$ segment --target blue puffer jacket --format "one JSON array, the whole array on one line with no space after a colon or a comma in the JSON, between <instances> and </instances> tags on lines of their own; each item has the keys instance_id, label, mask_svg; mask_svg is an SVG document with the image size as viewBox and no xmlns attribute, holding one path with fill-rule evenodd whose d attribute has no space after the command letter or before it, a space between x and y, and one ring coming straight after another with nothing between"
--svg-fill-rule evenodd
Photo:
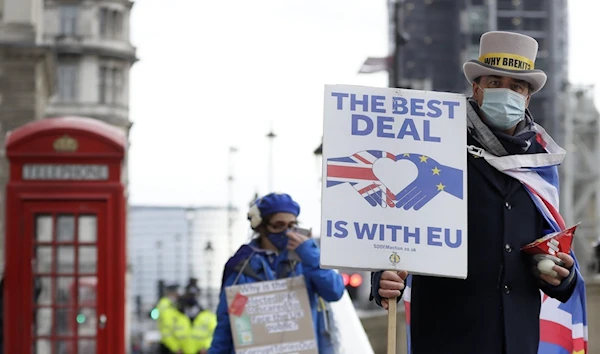
<instances>
[{"instance_id":1,"label":"blue puffer jacket","mask_svg":"<svg viewBox=\"0 0 600 354\"><path fill-rule=\"evenodd\" d=\"M326 349L320 346L325 346L328 341L322 324L324 312L318 311L319 303L319 297L326 301L337 301L342 297L344 290L343 280L340 275L333 270L319 268L320 251L313 239L309 239L296 248L296 252L302 261L296 264L294 271L285 272L284 265L288 260L288 250L284 251L277 255L273 252L260 249L256 240L247 245L242 246L226 264L223 276L223 281L217 313L218 324L215 330L209 354L227 354L234 353L234 349L227 303L224 288L233 285L237 277L236 285L258 282L259 280L244 273L240 274L234 267L249 258L248 266L263 280L272 280L290 277L298 275L304 275L311 308L314 328L319 346L319 353L328 353Z\"/></svg>"}]
</instances>

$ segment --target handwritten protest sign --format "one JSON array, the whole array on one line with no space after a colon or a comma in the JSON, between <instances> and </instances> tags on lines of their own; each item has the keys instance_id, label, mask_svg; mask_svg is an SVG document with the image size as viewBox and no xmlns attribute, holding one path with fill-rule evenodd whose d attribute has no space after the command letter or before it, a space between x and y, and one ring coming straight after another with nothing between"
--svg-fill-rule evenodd
<instances>
[{"instance_id":1,"label":"handwritten protest sign","mask_svg":"<svg viewBox=\"0 0 600 354\"><path fill-rule=\"evenodd\" d=\"M318 354L318 348L314 333L311 309L303 275L284 279L231 286L226 288L226 294L229 311L232 334L236 353L241 354L264 354L287 353Z\"/></svg>"},{"instance_id":2,"label":"handwritten protest sign","mask_svg":"<svg viewBox=\"0 0 600 354\"><path fill-rule=\"evenodd\" d=\"M407 270L412 273L461 278L466 278L467 274L466 103L464 95L436 92L340 85L327 85L325 91L324 115L321 266L334 268L341 267L372 270L391 269Z\"/></svg>"}]
</instances>

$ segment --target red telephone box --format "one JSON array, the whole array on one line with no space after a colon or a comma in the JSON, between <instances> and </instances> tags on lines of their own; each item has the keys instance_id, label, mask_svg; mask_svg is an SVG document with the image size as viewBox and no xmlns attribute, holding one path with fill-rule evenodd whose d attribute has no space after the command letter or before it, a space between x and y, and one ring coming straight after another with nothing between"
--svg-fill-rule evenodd
<instances>
[{"instance_id":1,"label":"red telephone box","mask_svg":"<svg viewBox=\"0 0 600 354\"><path fill-rule=\"evenodd\" d=\"M122 166L127 144L125 135L119 129L97 120L88 118L68 117L45 119L28 124L9 133L6 140L6 150L10 165L10 176L6 196L6 224L4 298L4 353L63 354L125 353L125 297L126 239L125 226L126 204L122 179Z\"/></svg>"}]
</instances>

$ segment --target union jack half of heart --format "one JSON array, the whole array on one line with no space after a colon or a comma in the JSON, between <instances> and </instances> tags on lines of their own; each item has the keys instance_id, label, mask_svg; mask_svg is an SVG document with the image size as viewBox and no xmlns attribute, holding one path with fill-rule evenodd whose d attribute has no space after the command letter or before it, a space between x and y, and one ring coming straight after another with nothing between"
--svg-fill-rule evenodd
<instances>
[{"instance_id":1,"label":"union jack half of heart","mask_svg":"<svg viewBox=\"0 0 600 354\"><path fill-rule=\"evenodd\" d=\"M394 154L378 150L365 150L346 157L327 158L326 188L348 183L373 207L413 209L419 210L440 193L446 193L463 200L463 171L440 163L431 157L420 154L408 153ZM404 161L404 165L413 164L417 172L416 177L405 186L401 186L398 190L393 190L396 180L403 178L403 174L409 172L402 169L394 169L383 174L374 171L374 165L382 159L386 159L388 163Z\"/></svg>"}]
</instances>

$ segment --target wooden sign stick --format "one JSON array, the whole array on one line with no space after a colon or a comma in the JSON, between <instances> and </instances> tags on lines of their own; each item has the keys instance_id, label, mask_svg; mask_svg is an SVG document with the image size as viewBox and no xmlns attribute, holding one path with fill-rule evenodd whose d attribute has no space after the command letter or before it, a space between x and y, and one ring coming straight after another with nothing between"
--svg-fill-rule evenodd
<instances>
[{"instance_id":1,"label":"wooden sign stick","mask_svg":"<svg viewBox=\"0 0 600 354\"><path fill-rule=\"evenodd\" d=\"M387 349L387 354L396 354L396 346L397 324L397 297L388 299L388 309L387 344L388 342Z\"/></svg>"}]
</instances>

